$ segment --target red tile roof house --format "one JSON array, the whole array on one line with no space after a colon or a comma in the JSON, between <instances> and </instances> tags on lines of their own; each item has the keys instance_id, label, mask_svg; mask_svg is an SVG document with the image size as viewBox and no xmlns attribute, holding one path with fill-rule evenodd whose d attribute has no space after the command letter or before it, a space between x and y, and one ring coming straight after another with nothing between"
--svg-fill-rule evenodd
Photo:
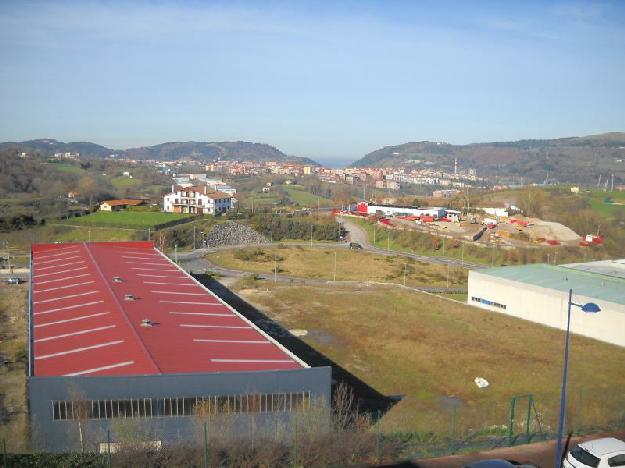
<instances>
[{"instance_id":1,"label":"red tile roof house","mask_svg":"<svg viewBox=\"0 0 625 468\"><path fill-rule=\"evenodd\" d=\"M256 427L275 427L278 422L287 423L294 412L307 408L316 400L327 406L330 399L331 367L312 368L194 279L148 242L113 242L106 243L33 244L31 255L31 283L29 321L29 399L34 444L39 449L53 452L80 450L82 442L87 450L99 450L107 441L107 430L115 443L115 420L126 419L138 424L151 439L143 442L161 444L198 440L198 405L209 411L212 424L217 424L223 412L236 419L236 427L247 435L252 418Z\"/></svg>"}]
</instances>

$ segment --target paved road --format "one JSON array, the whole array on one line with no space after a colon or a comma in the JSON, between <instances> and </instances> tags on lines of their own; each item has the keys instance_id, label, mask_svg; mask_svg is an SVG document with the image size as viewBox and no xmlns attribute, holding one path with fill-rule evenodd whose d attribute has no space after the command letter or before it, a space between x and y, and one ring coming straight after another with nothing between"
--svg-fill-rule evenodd
<instances>
[{"instance_id":1,"label":"paved road","mask_svg":"<svg viewBox=\"0 0 625 468\"><path fill-rule=\"evenodd\" d=\"M485 265L477 264L456 259L456 258L428 256L393 250L388 250L377 247L369 243L367 234L360 226L350 219L343 217L342 221L349 234L351 241L360 243L364 249L373 252L384 255L395 255L410 258L424 262L440 264L446 264L463 267L469 269L474 269L485 268Z\"/></svg>"},{"instance_id":2,"label":"paved road","mask_svg":"<svg viewBox=\"0 0 625 468\"><path fill-rule=\"evenodd\" d=\"M192 272L202 272L209 270L225 277L236 278L240 278L254 276L261 279L284 283L296 283L302 285L326 285L357 284L368 283L365 281L336 281L281 275L282 274L260 273L252 273L247 271L224 268L193 252L188 254L183 258L179 255L178 260L180 265L186 270ZM448 288L442 287L420 286L413 287L407 286L404 288L416 291L422 291L434 293L465 293L467 289L461 288ZM395 283L372 282L376 284L403 287L402 285ZM205 251L209 249L202 249Z\"/></svg>"},{"instance_id":3,"label":"paved road","mask_svg":"<svg viewBox=\"0 0 625 468\"><path fill-rule=\"evenodd\" d=\"M416 459L413 466L424 468L462 467L474 461L497 458L509 459L521 462L534 464L535 466L544 468L554 466L556 449L556 440L541 442L531 444L501 448L489 451L444 457L433 459ZM620 432L597 434L572 438L569 447L572 448L577 444L585 441L605 437L615 437L625 441L625 431L618 431Z\"/></svg>"}]
</instances>

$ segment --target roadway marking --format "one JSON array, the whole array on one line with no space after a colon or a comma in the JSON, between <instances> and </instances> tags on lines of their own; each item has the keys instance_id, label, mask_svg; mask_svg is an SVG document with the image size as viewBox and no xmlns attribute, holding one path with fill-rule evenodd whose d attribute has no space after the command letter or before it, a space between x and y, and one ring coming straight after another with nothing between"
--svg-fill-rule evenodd
<instances>
[{"instance_id":1,"label":"roadway marking","mask_svg":"<svg viewBox=\"0 0 625 468\"><path fill-rule=\"evenodd\" d=\"M35 266L37 266L40 264L46 264L58 261L62 261L71 259L76 258L82 258L82 256L80 255L73 255L75 256L65 257L67 258L56 259L44 261L36 261Z\"/></svg>"},{"instance_id":2,"label":"roadway marking","mask_svg":"<svg viewBox=\"0 0 625 468\"><path fill-rule=\"evenodd\" d=\"M109 342L96 344L91 346L72 349L65 351L43 355L35 357L36 360L40 360L47 359L55 357L62 356L69 354L77 353L100 348L116 345L125 342L122 340L118 340Z\"/></svg>"},{"instance_id":3,"label":"roadway marking","mask_svg":"<svg viewBox=\"0 0 625 468\"><path fill-rule=\"evenodd\" d=\"M294 362L293 360L273 359L221 359L211 358L210 361L220 363L290 363Z\"/></svg>"},{"instance_id":4,"label":"roadway marking","mask_svg":"<svg viewBox=\"0 0 625 468\"><path fill-rule=\"evenodd\" d=\"M194 312L169 312L169 314L179 315L200 316L210 316L229 317L235 317L235 315L230 313L214 313Z\"/></svg>"},{"instance_id":5,"label":"roadway marking","mask_svg":"<svg viewBox=\"0 0 625 468\"><path fill-rule=\"evenodd\" d=\"M136 275L139 276L149 277L164 278L178 278L180 277L175 277L168 275L162 275L146 274L142 274L140 273Z\"/></svg>"},{"instance_id":6,"label":"roadway marking","mask_svg":"<svg viewBox=\"0 0 625 468\"><path fill-rule=\"evenodd\" d=\"M53 269L51 268L55 268L73 265L84 264L84 260L80 260L82 261L71 262L62 264L46 266L41 268L36 265L35 264L35 269L39 271Z\"/></svg>"},{"instance_id":7,"label":"roadway marking","mask_svg":"<svg viewBox=\"0 0 625 468\"><path fill-rule=\"evenodd\" d=\"M165 291L150 291L151 293L162 294L170 294L179 295L198 296L206 296L206 293L193 293L183 292Z\"/></svg>"},{"instance_id":8,"label":"roadway marking","mask_svg":"<svg viewBox=\"0 0 625 468\"><path fill-rule=\"evenodd\" d=\"M34 328L41 328L53 325L61 324L70 322L77 321L109 314L109 312L100 312L102 313L98 313L89 315L81 316L69 319L61 320L53 322L47 322L42 324L38 324L34 325Z\"/></svg>"},{"instance_id":9,"label":"roadway marking","mask_svg":"<svg viewBox=\"0 0 625 468\"><path fill-rule=\"evenodd\" d=\"M99 331L116 327L116 325L111 325L89 329L77 331L78 332L67 333L59 335L42 338L33 340L35 342L44 342L68 337L73 336L85 334L93 332Z\"/></svg>"},{"instance_id":10,"label":"roadway marking","mask_svg":"<svg viewBox=\"0 0 625 468\"><path fill-rule=\"evenodd\" d=\"M153 263L155 262L141 262L138 264L143 265L163 266L168 266L166 267L172 266L168 263L164 262ZM132 265L139 263L137 262L124 262L125 264ZM178 271L176 268L175 271Z\"/></svg>"},{"instance_id":11,"label":"roadway marking","mask_svg":"<svg viewBox=\"0 0 625 468\"><path fill-rule=\"evenodd\" d=\"M93 373L101 371L115 368L128 366L134 364L135 361L127 361L96 368L88 369L71 373L65 374L63 376L76 376L80 375Z\"/></svg>"},{"instance_id":12,"label":"roadway marking","mask_svg":"<svg viewBox=\"0 0 625 468\"><path fill-rule=\"evenodd\" d=\"M268 341L254 340L230 340L210 339L193 339L194 342L198 342L221 343L226 343L247 344L273 344Z\"/></svg>"},{"instance_id":13,"label":"roadway marking","mask_svg":"<svg viewBox=\"0 0 625 468\"><path fill-rule=\"evenodd\" d=\"M54 249L56 251L60 253L50 254L48 255L36 254L36 258L37 260L43 258L43 259L65 255L69 253L79 253L79 249L74 252L59 252L60 251L66 250L75 249L78 247L76 246L72 246L70 247L69 247Z\"/></svg>"},{"instance_id":14,"label":"roadway marking","mask_svg":"<svg viewBox=\"0 0 625 468\"><path fill-rule=\"evenodd\" d=\"M191 283L180 283L176 284L169 282L159 282L147 281L143 281L143 284L165 285L174 286L197 286L197 284Z\"/></svg>"},{"instance_id":15,"label":"roadway marking","mask_svg":"<svg viewBox=\"0 0 625 468\"><path fill-rule=\"evenodd\" d=\"M46 289L39 290L35 290L32 292L36 293L39 293L52 291L62 289L64 289L76 287L91 284L96 282L94 281L87 281L87 282L72 284L64 286L55 287Z\"/></svg>"},{"instance_id":16,"label":"roadway marking","mask_svg":"<svg viewBox=\"0 0 625 468\"><path fill-rule=\"evenodd\" d=\"M99 292L101 291L95 290L66 296L62 296L33 302L35 304L45 303L52 302L60 300L68 299L78 297L94 294Z\"/></svg>"},{"instance_id":17,"label":"roadway marking","mask_svg":"<svg viewBox=\"0 0 625 468\"><path fill-rule=\"evenodd\" d=\"M64 277L65 278L60 278L52 280L41 281L37 281L33 284L38 285L45 284L55 282L64 281L69 279L73 279L92 275L90 273L86 273L80 275Z\"/></svg>"},{"instance_id":18,"label":"roadway marking","mask_svg":"<svg viewBox=\"0 0 625 468\"><path fill-rule=\"evenodd\" d=\"M161 300L158 302L165 303L181 304L200 305L201 305L222 306L223 304L219 302L199 302L177 301Z\"/></svg>"},{"instance_id":19,"label":"roadway marking","mask_svg":"<svg viewBox=\"0 0 625 468\"><path fill-rule=\"evenodd\" d=\"M122 255L121 258L129 259L148 260L157 258L159 257L155 255L143 256L128 256Z\"/></svg>"},{"instance_id":20,"label":"roadway marking","mask_svg":"<svg viewBox=\"0 0 625 468\"><path fill-rule=\"evenodd\" d=\"M105 302L102 300L98 300L100 301L94 301L86 303L73 305L65 307L53 309L45 310L47 311L34 312L33 315L42 315L60 311L65 310L69 310L81 307L93 305Z\"/></svg>"},{"instance_id":21,"label":"roadway marking","mask_svg":"<svg viewBox=\"0 0 625 468\"><path fill-rule=\"evenodd\" d=\"M129 268L132 270L152 271L156 270L153 268L134 267ZM178 271L180 270L174 269L160 269L161 272L171 272ZM164 264L158 264L164 266L166 265Z\"/></svg>"},{"instance_id":22,"label":"roadway marking","mask_svg":"<svg viewBox=\"0 0 625 468\"><path fill-rule=\"evenodd\" d=\"M83 270L88 268L86 266L84 267L72 269L63 270L55 272L40 274L35 274L36 277L40 277L54 275L69 272Z\"/></svg>"},{"instance_id":23,"label":"roadway marking","mask_svg":"<svg viewBox=\"0 0 625 468\"><path fill-rule=\"evenodd\" d=\"M250 326L236 326L214 325L210 325L190 324L181 324L178 326L188 328L211 328L232 329L252 329L252 327Z\"/></svg>"}]
</instances>

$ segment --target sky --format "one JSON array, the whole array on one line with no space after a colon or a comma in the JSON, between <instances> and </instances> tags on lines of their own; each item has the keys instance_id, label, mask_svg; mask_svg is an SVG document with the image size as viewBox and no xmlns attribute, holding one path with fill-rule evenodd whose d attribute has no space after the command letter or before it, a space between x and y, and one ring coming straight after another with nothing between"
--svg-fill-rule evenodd
<instances>
[{"instance_id":1,"label":"sky","mask_svg":"<svg viewBox=\"0 0 625 468\"><path fill-rule=\"evenodd\" d=\"M46 2L0 0L0 142L52 137L62 141L91 141L117 149L176 141L209 141L242 140L272 144L288 154L311 157L324 162L354 160L382 146L427 140L458 144L593 134L611 131L625 131L625 2L472 1L368 1L218 2L196 1L105 2L73 1Z\"/></svg>"}]
</instances>

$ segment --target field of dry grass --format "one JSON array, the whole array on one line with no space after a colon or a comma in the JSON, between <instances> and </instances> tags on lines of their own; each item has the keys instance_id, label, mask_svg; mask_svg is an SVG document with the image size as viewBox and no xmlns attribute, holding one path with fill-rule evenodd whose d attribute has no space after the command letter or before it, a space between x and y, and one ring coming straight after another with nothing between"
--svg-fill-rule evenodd
<instances>
[{"instance_id":1,"label":"field of dry grass","mask_svg":"<svg viewBox=\"0 0 625 468\"><path fill-rule=\"evenodd\" d=\"M383 416L382 427L387 430L431 431L449 433L455 405L458 431L485 428L499 428L506 424L510 398L516 395L533 394L543 430L553 431L557 420L563 349L563 332L500 314L485 311L431 295L387 287L292 287L248 280L234 287L241 296L287 328L308 330L304 341L385 395L398 395L403 399ZM625 404L625 349L574 335L571 341L568 420L571 429L593 426L605 426L608 422L623 421ZM482 390L473 381L478 376L486 378L490 385Z\"/></svg>"},{"instance_id":2,"label":"field of dry grass","mask_svg":"<svg viewBox=\"0 0 625 468\"><path fill-rule=\"evenodd\" d=\"M246 249L222 251L209 255L209 259L223 267L259 273L273 273L277 263L279 273L283 275L316 279L334 280L334 265L336 252L336 281L371 281L403 284L404 268L406 272L406 286L426 285L431 286L447 286L447 266L420 262L413 259L395 256L386 256L360 251L354 251L341 248L315 248L286 246L270 248L251 247ZM467 278L466 270L452 266L449 273L449 286L454 287L466 286Z\"/></svg>"},{"instance_id":3,"label":"field of dry grass","mask_svg":"<svg viewBox=\"0 0 625 468\"><path fill-rule=\"evenodd\" d=\"M7 285L3 283L0 286L0 356L8 361L8 364L0 367L0 441L5 440L8 451L20 451L29 448L29 438L27 433L28 423L26 399L27 329L28 325L27 312L28 284L16 285Z\"/></svg>"}]
</instances>

